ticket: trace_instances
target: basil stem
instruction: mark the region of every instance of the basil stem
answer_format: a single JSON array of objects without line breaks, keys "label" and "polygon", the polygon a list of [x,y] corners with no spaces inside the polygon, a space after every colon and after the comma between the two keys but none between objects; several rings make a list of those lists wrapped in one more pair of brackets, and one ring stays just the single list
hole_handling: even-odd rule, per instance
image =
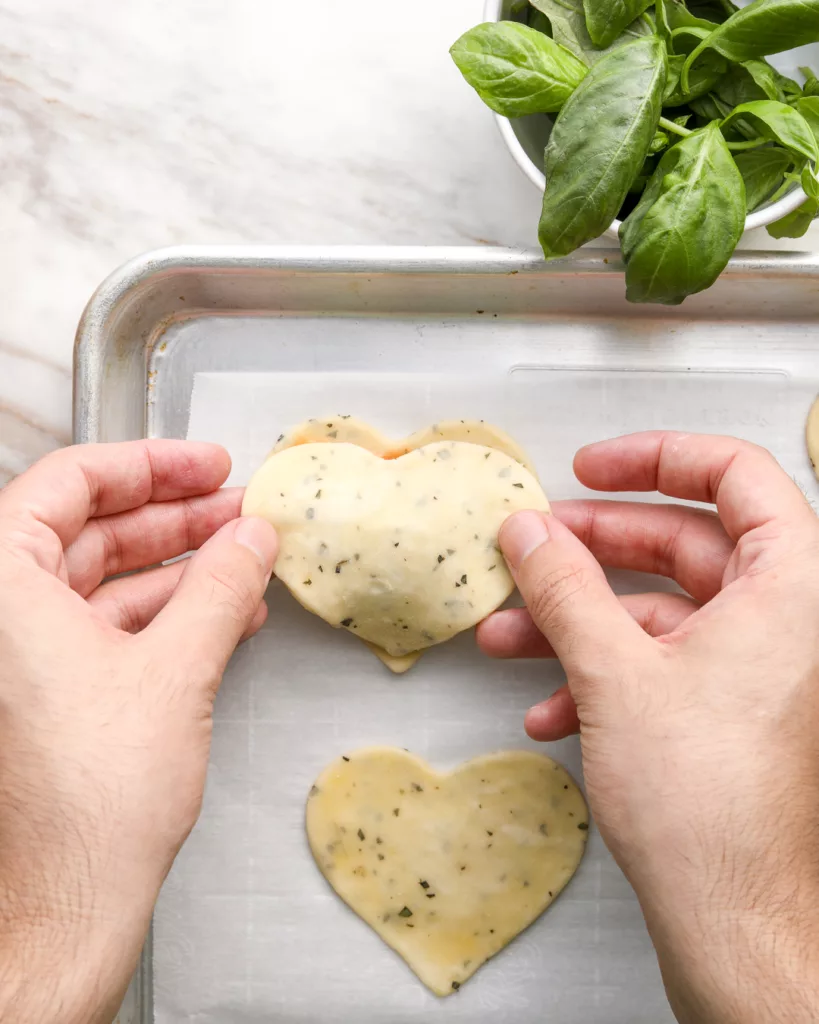
[{"label": "basil stem", "polygon": [[601,48],[609,47],[635,19],[641,16],[648,7],[652,5],[653,0],[583,0],[586,24],[589,35],[594,43]]},{"label": "basil stem", "polygon": [[586,66],[571,53],[546,35],[533,28],[513,22],[499,22],[479,25],[462,35],[450,49],[451,56],[466,80],[490,108],[500,114],[510,117],[536,113],[558,112],[586,74]]},{"label": "basil stem", "polygon": [[670,55],[669,60],[669,72],[663,106],[674,107],[686,105],[708,93],[721,79],[728,69],[728,63],[717,54],[708,53],[691,71],[687,91],[683,91],[681,84],[681,73],[686,59],[685,55]]},{"label": "basil stem", "polygon": [[748,140],[742,141],[730,141],[726,144],[731,152],[740,152],[751,151],[763,146],[767,145],[769,140],[763,137],[759,137]]},{"label": "basil stem", "polygon": [[627,300],[634,302],[678,304],[687,296],[710,287],[725,267],[742,234],[746,212],[743,180],[716,121],[684,138],[664,154],[638,205],[621,227],[620,238],[626,269]]},{"label": "basil stem", "polygon": [[690,69],[706,50],[713,49],[731,61],[739,62],[777,53],[819,40],[819,0],[753,0],[752,3],[733,14],[698,45],[689,56],[683,68],[681,79],[683,89],[687,91]]},{"label": "basil stem", "polygon": [[675,121],[673,121],[661,116],[659,120],[659,126],[673,133],[684,137],[685,136],[692,134],[692,131],[684,126]]},{"label": "basil stem", "polygon": [[[771,100],[765,100],[739,104],[722,123],[721,127],[724,132],[730,129],[731,125],[739,119],[750,121],[759,133],[767,140],[773,141],[795,154],[803,156],[815,165],[819,164],[819,146],[809,123],[799,111],[789,105]],[[734,144],[731,148],[751,148],[747,145]]]},{"label": "basil stem", "polygon": [[645,37],[612,50],[591,69],[559,114],[545,152],[546,187],[539,227],[539,239],[547,259],[563,256],[601,234],[616,217],[648,153],[658,125],[666,75],[666,47],[658,37]]}]

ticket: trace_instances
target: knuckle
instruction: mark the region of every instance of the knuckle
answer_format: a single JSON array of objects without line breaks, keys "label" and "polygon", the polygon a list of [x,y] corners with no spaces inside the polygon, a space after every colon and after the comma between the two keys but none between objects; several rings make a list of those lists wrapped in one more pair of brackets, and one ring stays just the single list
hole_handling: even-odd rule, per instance
[{"label": "knuckle", "polygon": [[580,566],[561,566],[535,580],[529,595],[529,607],[532,617],[545,632],[554,624],[568,604],[572,602],[587,589],[591,581],[591,577],[587,568]]},{"label": "knuckle", "polygon": [[120,533],[112,522],[104,517],[91,522],[98,529],[101,538],[104,569],[104,576],[106,577],[118,574],[125,560],[125,553],[123,549]]},{"label": "knuckle", "polygon": [[46,454],[40,461],[41,466],[56,470],[76,460],[81,449],[80,445],[70,445],[60,448],[58,448]]}]

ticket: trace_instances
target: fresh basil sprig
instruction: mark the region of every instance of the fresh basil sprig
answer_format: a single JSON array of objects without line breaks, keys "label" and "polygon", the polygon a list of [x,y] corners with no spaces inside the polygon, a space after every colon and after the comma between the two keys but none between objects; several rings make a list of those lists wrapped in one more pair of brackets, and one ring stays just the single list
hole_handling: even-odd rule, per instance
[{"label": "fresh basil sprig", "polygon": [[686,297],[711,286],[726,266],[742,234],[746,211],[743,179],[716,123],[691,133],[664,154],[638,205],[621,226],[620,237],[626,268],[627,299],[632,302],[678,304]]},{"label": "fresh basil sprig", "polygon": [[705,50],[714,49],[729,60],[739,62],[777,53],[819,40],[819,0],[753,0],[752,3],[733,14],[721,25],[707,36],[688,57],[681,76],[683,88],[687,89],[688,76],[691,68]]},{"label": "fresh basil sprig", "polygon": [[800,68],[804,85],[780,73],[765,56],[819,38],[819,0],[755,0],[740,9],[732,0],[513,0],[512,17],[525,24],[480,25],[456,43],[452,55],[468,80],[492,109],[511,117],[526,113],[545,119],[540,129],[549,138],[544,159],[547,180],[538,232],[545,258],[560,257],[598,236],[618,217],[623,222],[620,241],[627,264],[627,293],[631,301],[676,303],[710,285],[728,259],[742,229],[745,213],[775,202],[801,185],[806,197],[798,209],[767,229],[776,237],[799,237],[819,213],[819,79],[809,67]]},{"label": "fresh basil sprig", "polygon": [[499,22],[480,25],[463,34],[449,50],[453,59],[466,80],[490,108],[503,115],[513,117],[536,113],[558,112],[586,74],[587,67],[570,52],[542,33],[530,27],[512,22]]},{"label": "fresh basil sprig", "polygon": [[616,48],[595,64],[564,106],[556,122],[545,153],[546,188],[538,234],[546,259],[565,255],[601,234],[618,214],[632,182],[645,161],[658,125],[666,76],[666,50],[660,38],[651,35]]},{"label": "fresh basil sprig", "polygon": [[723,132],[728,133],[732,125],[739,120],[750,122],[759,130],[761,143],[769,140],[775,142],[792,152],[801,156],[815,165],[819,164],[819,147],[810,125],[798,110],[786,104],[770,100],[761,100],[742,104],[736,107],[721,125]]}]

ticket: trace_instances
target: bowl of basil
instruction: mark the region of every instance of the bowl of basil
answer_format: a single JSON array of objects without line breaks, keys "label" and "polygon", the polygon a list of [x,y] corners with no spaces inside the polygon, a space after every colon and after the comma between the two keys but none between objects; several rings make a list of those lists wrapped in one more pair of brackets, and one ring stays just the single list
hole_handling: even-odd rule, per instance
[{"label": "bowl of basil", "polygon": [[766,226],[772,237],[800,238],[819,214],[819,6],[819,0],[754,0],[741,6],[725,0],[487,0],[484,23],[462,34],[450,52],[463,77],[495,113],[511,155],[544,195],[538,235],[546,259],[560,258],[604,233],[619,238],[626,269],[626,297],[633,302],[675,304],[711,286],[727,264],[744,230]]}]

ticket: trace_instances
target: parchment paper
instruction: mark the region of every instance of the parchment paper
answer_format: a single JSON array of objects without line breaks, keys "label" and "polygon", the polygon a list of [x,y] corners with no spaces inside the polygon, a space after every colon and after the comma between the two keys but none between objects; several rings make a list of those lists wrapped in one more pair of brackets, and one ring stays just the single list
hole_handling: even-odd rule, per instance
[{"label": "parchment paper", "polygon": [[[522,732],[522,713],[563,681],[560,669],[552,664],[492,662],[478,655],[471,634],[432,650],[404,677],[394,677],[353,637],[311,617],[277,583],[271,585],[269,624],[233,658],[217,703],[212,759],[202,819],[178,860],[160,899],[155,922],[155,1008],[157,1024],[260,1024],[264,1022],[462,1022],[586,1024],[663,1024],[672,1020],[636,900],[593,828],[585,860],[571,885],[545,915],[446,1001],[432,996],[395,954],[333,894],[312,861],[303,831],[303,804],[313,779],[331,758],[365,744],[390,744],[411,749],[441,768],[493,749],[535,747]],[[476,417],[493,421],[516,437],[532,455],[550,498],[584,494],[571,471],[572,454],[584,442],[630,430],[664,427],[740,434],[771,447],[808,493],[816,494],[801,436],[811,391],[780,373],[638,373],[534,368],[494,379],[344,374],[197,375],[188,437],[224,443],[235,458],[230,483],[244,484],[283,430],[310,416],[352,412],[398,437],[437,419]],[[579,745],[569,740],[544,748],[580,777]],[[640,590],[646,581],[629,574],[616,575],[618,590]]]}]

